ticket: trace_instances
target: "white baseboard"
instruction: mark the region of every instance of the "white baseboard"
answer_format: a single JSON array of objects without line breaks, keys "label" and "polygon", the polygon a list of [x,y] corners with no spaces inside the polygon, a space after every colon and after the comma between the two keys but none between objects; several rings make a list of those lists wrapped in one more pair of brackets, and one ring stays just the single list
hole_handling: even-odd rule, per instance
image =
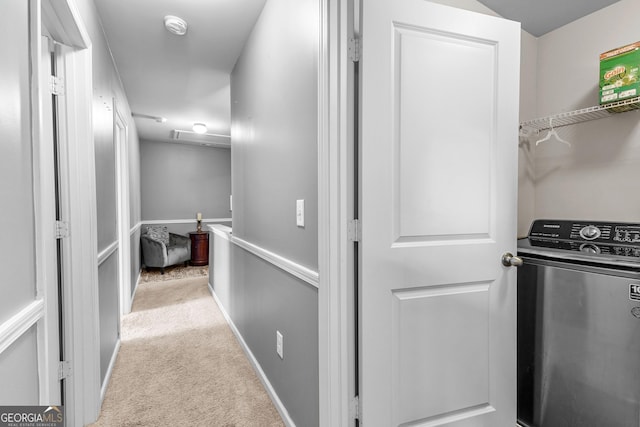
[{"label": "white baseboard", "polygon": [[295,427],[295,424],[288,413],[286,408],[280,399],[260,365],[248,346],[237,328],[215,293],[210,282],[209,284],[209,289],[216,303],[220,309],[233,333],[236,337],[245,354],[253,367],[258,377],[261,381],[273,403],[287,427]]},{"label": "white baseboard", "polygon": [[140,281],[142,270],[141,268],[138,273],[138,276],[134,286],[135,286],[132,293],[131,300],[131,307],[129,307],[129,311],[130,313],[135,297]]},{"label": "white baseboard", "polygon": [[101,387],[100,402],[100,406],[102,406],[110,380],[116,361],[117,357],[120,347],[121,343],[120,339],[118,339],[115,346],[103,383]]}]

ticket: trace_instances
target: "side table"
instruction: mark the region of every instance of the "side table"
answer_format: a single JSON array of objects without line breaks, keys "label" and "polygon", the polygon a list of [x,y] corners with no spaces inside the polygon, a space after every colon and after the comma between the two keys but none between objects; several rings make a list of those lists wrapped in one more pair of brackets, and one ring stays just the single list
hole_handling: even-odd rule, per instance
[{"label": "side table", "polygon": [[199,232],[188,232],[191,240],[191,265],[196,266],[203,266],[208,265],[209,259],[209,233],[204,231]]}]

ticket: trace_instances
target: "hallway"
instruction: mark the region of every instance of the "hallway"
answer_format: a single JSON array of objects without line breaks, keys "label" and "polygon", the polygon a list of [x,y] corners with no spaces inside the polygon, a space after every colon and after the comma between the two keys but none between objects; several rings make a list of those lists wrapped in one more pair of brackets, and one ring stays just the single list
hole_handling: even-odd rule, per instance
[{"label": "hallway", "polygon": [[98,421],[92,426],[163,426],[186,425],[247,426],[283,426],[281,419],[211,295],[206,276],[139,283],[131,313],[123,317],[120,349]]}]

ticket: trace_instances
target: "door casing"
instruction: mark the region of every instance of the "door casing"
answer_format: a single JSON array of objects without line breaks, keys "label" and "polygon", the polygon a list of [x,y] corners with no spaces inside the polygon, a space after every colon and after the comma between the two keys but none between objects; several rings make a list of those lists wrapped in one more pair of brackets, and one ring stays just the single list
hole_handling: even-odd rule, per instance
[{"label": "door casing", "polygon": [[44,301],[45,315],[38,323],[38,355],[40,384],[39,389],[41,403],[60,405],[62,400],[57,370],[60,357],[60,338],[58,286],[59,269],[55,235],[56,235],[56,189],[55,182],[57,171],[54,154],[54,106],[49,87],[52,74],[52,54],[54,50],[54,44],[43,25],[43,35],[37,45],[40,60],[39,64],[40,88],[38,99],[37,120],[39,125],[34,128],[34,153],[34,182],[35,198],[40,202],[34,205],[38,219],[35,225],[37,243],[36,247],[37,293],[37,297]]},{"label": "door casing", "polygon": [[[55,226],[47,209],[40,208],[55,205],[54,194],[39,183],[54,169],[50,159],[40,157],[39,153],[46,148],[42,125],[43,113],[40,102],[49,93],[40,80],[42,66],[41,45],[42,25],[46,26],[51,38],[58,43],[58,66],[65,74],[65,87],[59,117],[65,131],[61,141],[61,183],[67,209],[69,237],[64,239],[64,255],[63,269],[65,303],[62,318],[65,326],[64,347],[71,374],[65,382],[65,416],[67,425],[83,425],[97,420],[100,405],[99,332],[97,290],[97,226],[94,145],[88,142],[93,140],[92,110],[93,102],[91,40],[73,0],[51,1],[29,0],[32,75],[31,88],[33,140],[34,148],[34,170],[42,170],[42,177],[36,177],[36,219],[39,229],[36,239],[37,257],[47,261],[38,265],[38,279],[43,278],[55,254],[44,248],[46,240],[44,234],[55,235]],[[40,378],[49,378],[49,384],[41,384],[41,404],[48,406],[54,373],[49,370]],[[53,281],[38,281],[47,288],[38,291],[53,293]],[[44,362],[39,362],[40,369],[45,369]]]},{"label": "door casing", "polygon": [[353,137],[355,122],[353,113],[354,97],[353,63],[349,58],[349,39],[353,37],[355,14],[353,0],[320,0],[318,79],[318,229],[319,279],[318,293],[319,355],[319,426],[355,426],[355,349],[353,276],[354,272],[353,243],[349,240],[348,224],[353,217],[354,195]]},{"label": "door casing", "polygon": [[116,156],[116,173],[117,211],[118,253],[119,303],[120,317],[130,312],[132,300],[131,295],[131,253],[129,197],[129,174],[128,125],[122,114],[122,109],[113,98],[114,124],[113,132]]}]

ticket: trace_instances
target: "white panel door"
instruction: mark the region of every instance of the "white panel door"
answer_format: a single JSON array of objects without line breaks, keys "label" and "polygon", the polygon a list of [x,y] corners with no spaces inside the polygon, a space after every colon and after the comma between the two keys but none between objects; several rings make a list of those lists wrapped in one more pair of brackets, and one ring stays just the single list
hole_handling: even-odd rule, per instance
[{"label": "white panel door", "polygon": [[501,264],[502,253],[516,250],[516,211],[520,24],[419,0],[369,0],[362,2],[361,117],[361,214],[362,230],[360,268],[360,353],[362,418],[363,426],[461,426],[512,427],[516,421],[516,271]]}]

